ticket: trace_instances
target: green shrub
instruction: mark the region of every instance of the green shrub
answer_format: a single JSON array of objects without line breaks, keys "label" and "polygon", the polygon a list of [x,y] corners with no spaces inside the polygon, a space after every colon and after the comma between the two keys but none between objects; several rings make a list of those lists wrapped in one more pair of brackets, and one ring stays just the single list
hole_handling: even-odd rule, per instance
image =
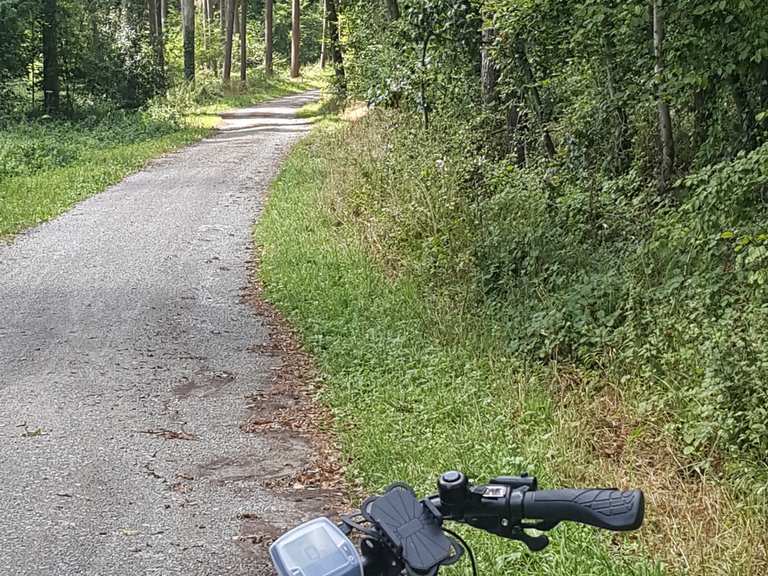
[{"label": "green shrub", "polygon": [[392,273],[408,272],[429,294],[448,296],[456,306],[487,321],[489,333],[502,335],[506,347],[523,361],[568,363],[578,370],[599,370],[608,378],[618,380],[637,402],[650,403],[672,415],[670,423],[691,462],[701,467],[749,461],[762,467],[767,463],[768,344],[768,146],[695,173],[679,183],[677,197],[662,199],[632,170],[615,179],[592,182],[568,164],[532,163],[522,169],[509,160],[491,161],[473,152],[481,148],[480,137],[461,125],[435,125],[429,132],[419,128],[417,119],[397,112],[377,112],[355,128],[365,142],[334,177],[339,196],[336,208],[341,221],[355,220],[369,247]]}]

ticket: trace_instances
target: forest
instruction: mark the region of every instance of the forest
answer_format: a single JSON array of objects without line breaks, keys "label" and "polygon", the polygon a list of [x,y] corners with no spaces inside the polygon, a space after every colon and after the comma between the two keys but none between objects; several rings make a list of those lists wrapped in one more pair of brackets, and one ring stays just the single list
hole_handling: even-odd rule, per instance
[{"label": "forest", "polygon": [[[340,420],[366,433],[341,432],[345,451],[358,457],[352,472],[363,485],[380,485],[395,472],[415,482],[455,458],[484,473],[493,467],[527,466],[559,481],[634,480],[657,494],[650,530],[637,540],[593,543],[587,536],[572,545],[595,562],[576,565],[521,561],[520,574],[613,573],[765,574],[768,569],[768,49],[768,3],[760,0],[191,0],[0,0],[0,234],[11,233],[47,218],[141,165],[143,159],[200,137],[203,129],[189,124],[189,114],[219,103],[244,104],[255,96],[307,88],[286,77],[322,75],[326,119],[289,160],[256,238],[264,248],[263,274],[268,295],[297,327],[330,384],[327,399]],[[61,198],[37,197],[41,173],[94,159],[95,149],[143,146],[140,157]],[[444,422],[415,421],[425,405],[447,415],[489,453],[472,459]],[[446,406],[446,394],[478,391],[483,401]],[[337,111],[364,105],[366,115],[356,122],[339,121]],[[625,565],[615,558],[618,550],[658,561]],[[480,564],[503,574],[490,551]],[[546,428],[547,442],[525,442]],[[510,460],[498,454],[509,445],[517,452]],[[501,422],[510,434],[488,430]]]},{"label": "forest", "polygon": [[[96,0],[81,2],[62,0],[4,0],[0,6],[0,44],[3,48],[0,72],[3,117],[42,114],[61,116],[93,115],[102,108],[138,109],[157,98],[183,86],[185,81],[196,80],[198,92],[214,78],[229,86],[233,73],[243,83],[250,75],[271,76],[275,65],[283,69],[291,58],[292,17],[299,28],[296,38],[296,66],[291,72],[298,77],[300,64],[317,61],[320,55],[322,17],[320,2],[283,2],[208,0],[187,0],[174,2],[166,0]],[[303,33],[302,51],[297,50]]]}]

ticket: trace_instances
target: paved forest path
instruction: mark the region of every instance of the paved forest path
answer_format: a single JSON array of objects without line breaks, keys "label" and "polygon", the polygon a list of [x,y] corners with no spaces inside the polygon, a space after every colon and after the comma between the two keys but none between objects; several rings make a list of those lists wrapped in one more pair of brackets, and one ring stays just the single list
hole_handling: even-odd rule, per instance
[{"label": "paved forest path", "polygon": [[247,536],[286,526],[309,513],[308,506],[269,486],[269,480],[292,473],[307,461],[309,449],[304,440],[285,434],[247,434],[239,428],[248,418],[247,399],[264,388],[280,360],[260,353],[269,337],[263,320],[241,297],[248,280],[252,225],[264,201],[264,193],[287,150],[309,129],[309,121],[295,118],[296,110],[319,95],[306,93],[225,114],[222,129],[212,137],[150,163],[146,169],[78,205],[59,218],[18,236],[9,245],[0,245],[0,573],[12,576],[121,575],[172,575],[251,576],[264,571],[263,556]]}]

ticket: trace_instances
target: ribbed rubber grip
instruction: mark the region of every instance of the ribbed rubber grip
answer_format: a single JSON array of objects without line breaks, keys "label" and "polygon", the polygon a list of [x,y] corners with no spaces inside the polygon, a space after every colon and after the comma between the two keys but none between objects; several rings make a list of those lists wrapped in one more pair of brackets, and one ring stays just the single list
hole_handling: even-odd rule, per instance
[{"label": "ribbed rubber grip", "polygon": [[531,491],[525,494],[523,502],[523,518],[550,521],[572,521],[614,531],[625,531],[637,529],[642,523],[644,515],[644,497],[642,492],[638,490],[624,492],[610,489],[562,489],[552,490]]}]

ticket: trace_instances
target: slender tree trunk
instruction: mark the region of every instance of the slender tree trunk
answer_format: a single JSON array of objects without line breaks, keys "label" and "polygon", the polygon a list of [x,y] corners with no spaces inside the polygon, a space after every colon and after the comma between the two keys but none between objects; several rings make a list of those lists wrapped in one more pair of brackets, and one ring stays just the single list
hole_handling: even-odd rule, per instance
[{"label": "slender tree trunk", "polygon": [[292,0],[292,19],[291,42],[291,77],[296,78],[300,76],[300,0]]},{"label": "slender tree trunk", "polygon": [[57,0],[44,0],[42,16],[43,70],[43,81],[44,109],[47,114],[54,115],[59,112],[60,100],[60,95],[58,51]]},{"label": "slender tree trunk", "polygon": [[149,26],[150,36],[150,41],[155,49],[158,29],[157,16],[157,0],[146,0],[147,18]]},{"label": "slender tree trunk", "polygon": [[497,101],[497,86],[499,70],[497,65],[490,56],[490,48],[493,43],[495,35],[495,30],[491,29],[485,29],[482,31],[481,56],[481,91],[483,103],[488,107]]},{"label": "slender tree trunk", "polygon": [[227,5],[229,0],[218,0],[219,18],[219,24],[220,28],[219,35],[219,44],[221,48],[220,56],[221,60],[217,60],[217,75],[223,73],[224,61],[224,49],[226,42],[226,32],[227,10]]},{"label": "slender tree trunk", "polygon": [[201,21],[202,27],[202,45],[204,53],[208,55],[208,26],[209,22],[210,10],[209,0],[203,0],[202,5],[203,12],[203,16]]},{"label": "slender tree trunk", "polygon": [[525,125],[520,113],[520,109],[516,102],[512,102],[507,110],[506,119],[507,148],[511,154],[514,149],[517,165],[521,168],[525,166],[527,157],[526,151],[525,140],[521,137],[520,133],[524,131]]},{"label": "slender tree trunk", "polygon": [[153,50],[155,53],[155,61],[160,75],[161,91],[164,90],[165,82],[165,69],[164,44],[162,22],[162,7],[159,0],[146,0],[150,33],[150,39]]},{"label": "slender tree trunk", "polygon": [[387,15],[390,21],[394,21],[400,18],[400,11],[399,6],[397,0],[386,0]]},{"label": "slender tree trunk", "polygon": [[328,17],[327,4],[327,0],[323,0],[322,5],[322,27],[320,61],[321,68],[324,69],[326,65],[327,61],[327,25]]},{"label": "slender tree trunk", "polygon": [[247,22],[248,0],[240,0],[241,4],[240,35],[240,78],[241,82],[245,82],[247,77]]},{"label": "slender tree trunk", "polygon": [[194,0],[182,0],[182,18],[183,40],[184,68],[184,76],[187,81],[194,81],[195,77],[195,7]]},{"label": "slender tree trunk", "polygon": [[616,92],[612,56],[615,52],[615,47],[611,35],[606,35],[602,41],[604,63],[606,76],[606,86],[610,103],[616,115],[615,144],[616,173],[621,174],[628,168],[631,159],[632,133],[629,117],[624,106]]},{"label": "slender tree trunk", "polygon": [[659,119],[659,131],[661,146],[661,159],[659,169],[659,187],[662,192],[668,188],[674,166],[675,156],[673,128],[669,104],[665,98],[663,85],[664,73],[664,48],[665,32],[663,8],[663,0],[653,0],[653,30],[655,66],[655,77],[657,88],[657,104]]},{"label": "slender tree trunk", "polygon": [[753,106],[748,88],[751,85],[750,78],[740,74],[734,74],[731,78],[730,84],[732,88],[736,110],[741,121],[743,136],[742,140],[746,149],[752,149],[756,147],[757,143],[756,133],[757,129],[757,123],[756,119],[757,113]]},{"label": "slender tree trunk", "polygon": [[760,112],[768,112],[768,60],[764,59],[760,65]]},{"label": "slender tree trunk", "polygon": [[540,125],[542,134],[542,142],[546,153],[548,157],[553,158],[557,152],[547,126],[547,119],[543,100],[539,91],[527,54],[524,43],[519,40],[517,52],[517,61],[527,84],[526,89],[533,110],[536,115]]},{"label": "slender tree trunk", "polygon": [[273,74],[273,0],[265,0],[264,7],[265,29],[265,50],[264,63],[265,75],[269,77]]},{"label": "slender tree trunk", "polygon": [[326,0],[328,13],[329,40],[331,45],[333,64],[334,62],[335,81],[338,92],[338,97],[342,100],[346,100],[346,79],[342,52],[341,47],[339,27],[338,13],[336,5],[336,0]]},{"label": "slender tree trunk", "polygon": [[226,24],[224,44],[224,50],[223,81],[227,85],[230,81],[231,75],[234,26],[235,4],[235,0],[226,0]]},{"label": "slender tree trunk", "polygon": [[695,91],[693,95],[693,115],[694,123],[692,137],[694,152],[705,143],[708,137],[709,128],[712,116],[710,101],[714,94],[711,85],[706,88],[702,88]]},{"label": "slender tree trunk", "polygon": [[421,60],[420,64],[421,68],[420,79],[419,97],[422,113],[423,125],[425,129],[428,129],[430,125],[430,107],[427,95],[427,88],[425,76],[427,65],[427,58],[429,45],[432,35],[430,31],[425,37],[422,42],[421,51]]},{"label": "slender tree trunk", "polygon": [[240,27],[240,8],[241,4],[240,0],[233,0],[234,2],[233,11],[234,9],[234,19],[233,30],[234,30],[233,34],[237,34],[239,37]]}]

